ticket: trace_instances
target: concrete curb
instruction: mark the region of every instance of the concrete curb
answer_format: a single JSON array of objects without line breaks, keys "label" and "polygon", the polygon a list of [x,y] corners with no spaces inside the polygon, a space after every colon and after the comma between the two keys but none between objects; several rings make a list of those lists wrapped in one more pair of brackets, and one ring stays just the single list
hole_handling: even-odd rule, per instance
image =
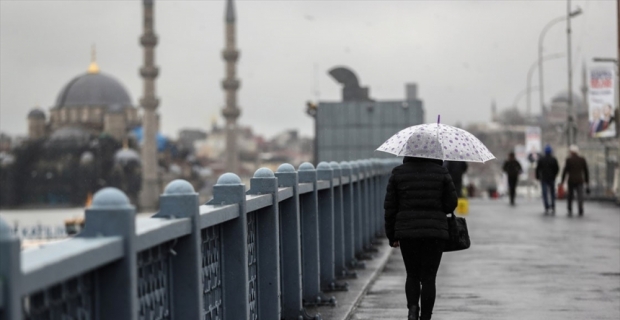
[{"label": "concrete curb", "polygon": [[382,257],[378,268],[374,270],[370,278],[365,284],[362,290],[358,294],[354,302],[351,306],[342,320],[351,320],[354,313],[364,297],[370,288],[375,282],[384,269],[392,253],[393,249],[392,247],[388,247],[388,248]]},{"label": "concrete curb", "polygon": [[322,306],[324,307],[306,307],[308,314],[320,314],[323,320],[350,320],[354,312],[372,285],[382,272],[388,261],[392,253],[392,249],[387,243],[387,239],[383,239],[375,248],[379,251],[374,254],[374,259],[366,261],[366,269],[356,270],[358,277],[357,279],[346,280],[349,285],[349,291],[341,292],[328,292],[324,294],[329,297],[332,296],[338,301],[335,307]]}]

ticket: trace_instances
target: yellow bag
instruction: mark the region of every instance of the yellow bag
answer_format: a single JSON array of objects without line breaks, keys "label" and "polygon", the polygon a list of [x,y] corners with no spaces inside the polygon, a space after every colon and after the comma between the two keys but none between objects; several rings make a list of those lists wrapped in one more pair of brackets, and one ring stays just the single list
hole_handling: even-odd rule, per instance
[{"label": "yellow bag", "polygon": [[469,210],[468,202],[467,198],[460,198],[459,197],[457,206],[456,211],[459,215],[467,215]]}]

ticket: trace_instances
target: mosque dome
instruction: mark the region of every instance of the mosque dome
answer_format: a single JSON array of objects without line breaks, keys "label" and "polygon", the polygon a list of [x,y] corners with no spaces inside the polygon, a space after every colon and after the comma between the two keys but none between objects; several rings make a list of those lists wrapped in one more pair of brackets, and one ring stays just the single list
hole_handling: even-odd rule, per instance
[{"label": "mosque dome", "polygon": [[[568,91],[562,91],[558,93],[552,98],[552,103],[568,103],[569,97]],[[583,101],[580,95],[573,92],[572,95],[572,102],[573,106],[581,106],[583,105]]]},{"label": "mosque dome", "polygon": [[126,163],[133,162],[140,163],[140,156],[137,151],[136,151],[132,149],[124,148],[117,151],[114,156],[114,161],[123,165],[128,164]]},{"label": "mosque dome", "polygon": [[28,114],[27,118],[30,119],[38,119],[45,120],[46,118],[45,114],[41,109],[35,108],[36,109],[32,109]]},{"label": "mosque dome", "polygon": [[58,96],[55,107],[60,108],[82,107],[89,106],[104,106],[109,107],[113,105],[118,105],[124,107],[131,106],[131,99],[128,93],[121,83],[114,78],[108,75],[100,73],[98,69],[89,68],[89,72],[85,74],[77,76],[67,84],[64,87]]}]

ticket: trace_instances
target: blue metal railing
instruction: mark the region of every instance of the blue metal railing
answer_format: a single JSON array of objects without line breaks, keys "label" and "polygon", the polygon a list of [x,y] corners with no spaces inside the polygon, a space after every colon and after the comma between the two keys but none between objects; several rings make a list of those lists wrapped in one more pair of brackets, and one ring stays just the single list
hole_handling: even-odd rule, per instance
[{"label": "blue metal railing", "polygon": [[324,295],[331,291],[348,289],[342,279],[355,277],[354,269],[364,267],[363,261],[376,238],[383,233],[382,202],[389,175],[397,160],[371,160],[336,163],[320,163],[316,169],[308,162],[296,169],[288,164],[281,165],[275,174],[266,168],[259,169],[251,180],[248,192],[237,175],[228,173],[221,176],[213,189],[213,199],[203,206],[198,203],[198,196],[188,182],[181,180],[171,181],[160,198],[160,211],[150,218],[136,218],[135,209],[121,191],[111,188],[103,189],[95,195],[92,206],[86,210],[84,230],[75,237],[26,251],[20,251],[20,241],[7,224],[0,220],[0,319],[227,319],[321,319],[318,315],[309,316],[303,306],[335,303],[335,298]]}]

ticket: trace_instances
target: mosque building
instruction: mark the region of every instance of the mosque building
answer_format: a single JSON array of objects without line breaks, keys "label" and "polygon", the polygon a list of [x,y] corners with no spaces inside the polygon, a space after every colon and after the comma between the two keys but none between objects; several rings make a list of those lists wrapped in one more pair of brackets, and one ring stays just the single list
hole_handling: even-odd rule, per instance
[{"label": "mosque building", "polygon": [[141,121],[138,115],[138,108],[132,105],[132,101],[128,92],[122,84],[112,76],[101,72],[95,60],[93,51],[93,59],[86,73],[77,76],[64,85],[57,97],[55,104],[49,111],[49,122],[43,110],[36,108],[30,111],[27,118],[28,124],[28,139],[57,138],[80,139],[92,135],[106,134],[119,141],[125,140],[131,130],[141,125]]},{"label": "mosque building", "polygon": [[141,157],[137,150],[139,139],[135,134],[141,130],[141,119],[128,91],[119,81],[112,76],[102,72],[97,64],[93,50],[91,63],[86,72],[75,77],[63,86],[58,95],[55,104],[48,110],[49,118],[41,108],[35,108],[28,113],[28,139],[14,150],[16,159],[10,163],[4,164],[0,174],[3,194],[0,198],[0,206],[33,205],[85,205],[90,195],[102,187],[113,186],[123,190],[135,204],[140,190],[141,168]]}]

